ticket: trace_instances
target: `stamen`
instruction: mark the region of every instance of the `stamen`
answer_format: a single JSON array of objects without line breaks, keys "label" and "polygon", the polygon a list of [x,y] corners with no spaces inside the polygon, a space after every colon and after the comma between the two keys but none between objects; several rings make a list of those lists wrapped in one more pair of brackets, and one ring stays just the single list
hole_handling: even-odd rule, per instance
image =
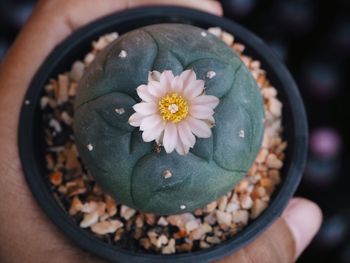
[{"label": "stamen", "polygon": [[186,100],[181,96],[176,93],[172,93],[165,96],[159,101],[159,110],[162,117],[164,121],[170,121],[174,123],[177,123],[181,121],[187,117],[188,113],[188,104]]},{"label": "stamen", "polygon": [[168,109],[172,114],[176,114],[174,113],[178,112],[178,106],[175,104],[171,104],[168,108]]}]

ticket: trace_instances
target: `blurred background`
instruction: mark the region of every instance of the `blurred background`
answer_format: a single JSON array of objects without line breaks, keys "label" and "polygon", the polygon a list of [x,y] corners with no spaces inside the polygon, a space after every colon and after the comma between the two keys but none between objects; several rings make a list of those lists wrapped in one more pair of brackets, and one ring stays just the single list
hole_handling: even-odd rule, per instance
[{"label": "blurred background", "polygon": [[[221,0],[225,10],[225,16],[242,24],[264,39],[288,66],[298,83],[306,105],[310,127],[309,158],[305,173],[298,195],[307,197],[315,201],[321,206],[325,216],[323,225],[319,234],[298,262],[319,262],[350,263],[350,177],[346,165],[350,163],[349,147],[350,139],[350,106],[350,89],[347,84],[350,80],[350,0],[334,0],[330,1],[318,0]],[[36,1],[32,0],[0,0],[0,64],[4,55],[32,11]]]}]

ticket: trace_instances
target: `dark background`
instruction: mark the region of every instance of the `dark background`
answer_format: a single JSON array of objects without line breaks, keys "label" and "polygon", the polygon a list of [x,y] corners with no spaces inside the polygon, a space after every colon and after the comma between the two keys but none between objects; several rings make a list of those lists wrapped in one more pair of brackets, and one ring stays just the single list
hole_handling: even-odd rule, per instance
[{"label": "dark background", "polygon": [[[298,83],[306,105],[310,127],[310,137],[309,158],[304,178],[297,194],[316,201],[321,206],[325,216],[321,230],[311,245],[303,255],[298,262],[321,262],[350,263],[350,180],[346,165],[350,163],[348,147],[350,142],[349,130],[350,126],[350,91],[348,84],[350,80],[350,0],[222,0],[226,16],[235,20],[247,27],[264,39],[275,52],[285,61]],[[36,1],[30,0],[0,0],[0,62],[22,26],[30,14]]]}]

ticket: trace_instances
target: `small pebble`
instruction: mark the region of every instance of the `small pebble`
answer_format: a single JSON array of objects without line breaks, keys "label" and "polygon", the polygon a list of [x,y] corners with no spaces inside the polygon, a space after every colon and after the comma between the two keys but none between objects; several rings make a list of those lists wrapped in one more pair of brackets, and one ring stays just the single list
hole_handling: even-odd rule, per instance
[{"label": "small pebble", "polygon": [[244,210],[237,210],[239,211],[234,211],[232,214],[232,219],[234,223],[236,223],[240,224],[245,225],[247,224],[249,219],[249,215],[248,211]]},{"label": "small pebble", "polygon": [[273,169],[280,169],[283,165],[282,161],[279,160],[275,154],[269,154],[267,158],[266,162],[268,166],[269,167]]},{"label": "small pebble", "polygon": [[93,43],[93,48],[98,51],[100,51],[104,49],[110,42],[104,37],[101,37],[98,41],[94,42]]},{"label": "small pebble", "polygon": [[69,97],[73,97],[73,99],[76,95],[78,86],[77,83],[71,83],[68,93]]},{"label": "small pebble", "polygon": [[112,220],[108,221],[105,221],[97,223],[91,226],[91,230],[95,233],[101,235],[110,234],[108,233],[113,233],[118,229],[122,227],[123,227],[123,223],[121,221],[117,220]]},{"label": "small pebble", "polygon": [[94,147],[93,146],[92,144],[88,144],[87,147],[88,150],[91,151],[92,151]]},{"label": "small pebble", "polygon": [[62,183],[62,179],[63,175],[62,172],[58,171],[56,171],[50,174],[50,181],[53,185],[58,186]]},{"label": "small pebble", "polygon": [[114,199],[107,195],[106,195],[105,199],[106,203],[106,207],[108,214],[111,218],[113,216],[117,213],[117,205]]},{"label": "small pebble", "polygon": [[261,65],[260,61],[255,60],[251,62],[250,67],[252,69],[260,69]]},{"label": "small pebble", "polygon": [[221,240],[216,236],[208,236],[206,239],[207,242],[211,244],[217,244],[221,243]]},{"label": "small pebble", "polygon": [[241,56],[241,59],[244,64],[249,68],[250,66],[250,64],[252,60],[250,57],[246,56]]},{"label": "small pebble", "polygon": [[231,46],[233,44],[234,40],[234,39],[233,35],[227,32],[222,32],[221,37],[224,42],[229,46]]},{"label": "small pebble", "polygon": [[144,225],[144,219],[142,215],[141,214],[137,216],[135,222],[136,227],[138,228],[142,228]]},{"label": "small pebble", "polygon": [[282,112],[282,105],[280,101],[274,98],[270,98],[269,101],[269,110],[274,116],[279,117],[281,116]]},{"label": "small pebble", "polygon": [[52,118],[49,123],[49,126],[53,128],[54,128],[54,129],[57,133],[61,133],[62,132],[62,128],[60,124],[57,120]]},{"label": "small pebble", "polygon": [[61,113],[61,118],[64,123],[69,126],[71,126],[73,124],[73,120],[66,111],[65,111]]},{"label": "small pebble", "polygon": [[244,195],[242,199],[241,200],[241,207],[244,209],[250,209],[253,205],[253,201],[249,195]]},{"label": "small pebble", "polygon": [[267,87],[269,88],[265,88],[261,89],[261,93],[264,97],[268,99],[276,97],[277,93],[276,89],[271,87]]},{"label": "small pebble", "polygon": [[71,205],[69,210],[69,214],[73,216],[74,215],[75,215],[83,209],[83,205],[79,198],[76,195],[72,200]]},{"label": "small pebble", "polygon": [[82,208],[81,211],[85,213],[90,213],[94,211],[96,211],[96,210],[98,206],[97,202],[93,201],[88,202],[90,203],[85,203]]},{"label": "small pebble", "polygon": [[148,250],[150,249],[152,245],[149,239],[148,238],[144,238],[140,240],[140,245],[147,250]]},{"label": "small pebble", "polygon": [[105,220],[109,219],[110,216],[106,213],[105,213],[99,217],[99,220],[102,221],[107,221]]},{"label": "small pebble", "polygon": [[85,214],[83,220],[82,222],[81,220],[80,227],[85,228],[89,227],[98,222],[98,220],[99,216],[97,211],[95,211],[88,214]]},{"label": "small pebble", "polygon": [[162,254],[174,254],[176,252],[175,243],[176,245],[175,239],[171,238],[173,239],[170,239],[167,245],[162,248]]},{"label": "small pebble", "polygon": [[200,248],[202,249],[206,249],[211,247],[211,245],[202,240],[201,242],[200,240]]},{"label": "small pebble", "polygon": [[67,75],[59,75],[58,82],[58,104],[62,104],[68,101],[68,97],[69,83],[69,79]]},{"label": "small pebble", "polygon": [[219,224],[220,225],[224,227],[229,227],[231,225],[232,215],[229,213],[224,212],[220,211],[216,211],[217,220]]},{"label": "small pebble", "polygon": [[226,208],[228,202],[228,198],[227,196],[223,196],[223,197],[219,199],[218,204],[218,208],[220,211],[224,211]]},{"label": "small pebble", "polygon": [[268,204],[268,203],[260,199],[256,199],[254,202],[251,213],[251,215],[250,215],[252,219],[254,219],[258,217],[266,208]]},{"label": "small pebble", "polygon": [[[118,228],[115,234],[114,241],[118,241],[121,240],[124,234],[125,230],[122,228]],[[149,244],[151,245],[150,242]]]},{"label": "small pebble", "polygon": [[239,205],[235,203],[229,203],[226,208],[226,212],[230,212],[228,213],[235,211],[237,211],[239,209]]},{"label": "small pebble", "polygon": [[106,203],[102,202],[98,202],[97,205],[97,207],[95,211],[97,212],[99,216],[101,216],[105,214],[106,207]]},{"label": "small pebble", "polygon": [[205,234],[205,233],[202,228],[198,228],[196,229],[195,229],[190,233],[189,238],[191,240],[198,240],[202,239],[202,238]]},{"label": "small pebble", "polygon": [[268,151],[267,149],[263,148],[259,151],[259,152],[257,156],[255,161],[258,163],[264,163],[267,157],[269,152]]},{"label": "small pebble", "polygon": [[167,220],[163,217],[160,217],[158,221],[157,222],[158,225],[163,226],[167,226],[169,224]]},{"label": "small pebble", "polygon": [[80,61],[76,61],[73,65],[70,72],[70,77],[73,81],[78,82],[79,82],[84,73],[85,68],[85,64],[84,63]]},{"label": "small pebble", "polygon": [[86,65],[90,65],[94,60],[95,59],[95,55],[92,53],[88,53],[90,54],[87,54],[84,60],[84,61]]},{"label": "small pebble", "polygon": [[156,220],[156,216],[154,214],[148,213],[146,213],[144,214],[146,219],[146,223],[149,225],[153,225],[154,224]]},{"label": "small pebble", "polygon": [[204,217],[204,222],[209,223],[207,224],[213,225],[215,224],[217,220],[213,213],[210,214]]},{"label": "small pebble", "polygon": [[204,212],[209,213],[210,213],[215,210],[217,206],[217,202],[215,201],[214,201],[210,203],[204,208]]},{"label": "small pebble", "polygon": [[238,184],[235,189],[237,191],[235,192],[242,193],[243,193],[247,191],[249,185],[249,181],[245,179],[241,180]]},{"label": "small pebble", "polygon": [[218,27],[211,27],[213,28],[209,28],[208,31],[212,34],[219,38],[220,37],[222,33],[222,29]]},{"label": "small pebble", "polygon": [[136,212],[137,211],[124,205],[122,205],[121,208],[121,216],[126,220],[128,220],[135,215]]},{"label": "small pebble", "polygon": [[50,99],[46,96],[43,96],[40,100],[40,107],[41,109],[45,109],[49,103]]},{"label": "small pebble", "polygon": [[119,34],[116,32],[115,32],[105,35],[105,39],[110,43],[116,40],[117,38],[118,40]]},{"label": "small pebble", "polygon": [[245,49],[245,46],[241,44],[237,43],[234,43],[233,45],[233,49],[238,53],[243,53]]},{"label": "small pebble", "polygon": [[199,222],[198,224],[197,220],[192,220],[188,222],[185,225],[186,231],[189,233],[194,230],[198,228],[199,228]]},{"label": "small pebble", "polygon": [[184,229],[187,222],[196,220],[196,219],[193,214],[189,213],[183,213],[185,214],[173,215],[169,216],[165,219],[169,222],[169,224],[176,226],[180,229]]}]

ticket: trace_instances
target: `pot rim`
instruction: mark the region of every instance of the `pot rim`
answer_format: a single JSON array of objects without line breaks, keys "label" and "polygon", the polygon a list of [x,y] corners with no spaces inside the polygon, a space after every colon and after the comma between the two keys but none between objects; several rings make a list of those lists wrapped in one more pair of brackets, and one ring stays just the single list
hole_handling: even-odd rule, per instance
[{"label": "pot rim", "polygon": [[[19,151],[23,169],[28,184],[37,202],[51,220],[70,238],[84,250],[92,252],[105,259],[132,262],[169,262],[173,261],[190,262],[197,261],[204,262],[220,258],[233,252],[246,245],[252,241],[278,218],[295,192],[300,182],[306,161],[308,136],[307,121],[303,103],[295,82],[287,69],[284,65],[262,40],[246,29],[233,21],[196,10],[179,7],[160,6],[162,7],[145,7],[119,12],[100,19],[85,26],[74,33],[53,50],[35,75],[27,91],[21,111],[18,134]],[[43,172],[38,165],[40,157],[34,155],[34,151],[38,146],[34,139],[33,124],[38,111],[37,106],[41,96],[40,92],[47,82],[52,72],[60,59],[69,53],[72,47],[82,43],[96,32],[102,32],[104,28],[127,22],[134,23],[144,19],[151,19],[153,24],[160,22],[180,22],[177,20],[206,24],[210,27],[215,26],[233,34],[243,44],[249,49],[254,50],[259,56],[259,60],[270,68],[283,85],[276,89],[283,89],[290,104],[290,112],[293,124],[293,151],[289,153],[291,161],[285,176],[265,211],[255,220],[251,222],[241,231],[237,235],[214,247],[199,251],[182,254],[165,255],[140,253],[126,250],[106,243],[80,228],[61,207],[53,195],[47,184],[46,179],[42,176]],[[141,23],[138,27],[146,25]]]}]

